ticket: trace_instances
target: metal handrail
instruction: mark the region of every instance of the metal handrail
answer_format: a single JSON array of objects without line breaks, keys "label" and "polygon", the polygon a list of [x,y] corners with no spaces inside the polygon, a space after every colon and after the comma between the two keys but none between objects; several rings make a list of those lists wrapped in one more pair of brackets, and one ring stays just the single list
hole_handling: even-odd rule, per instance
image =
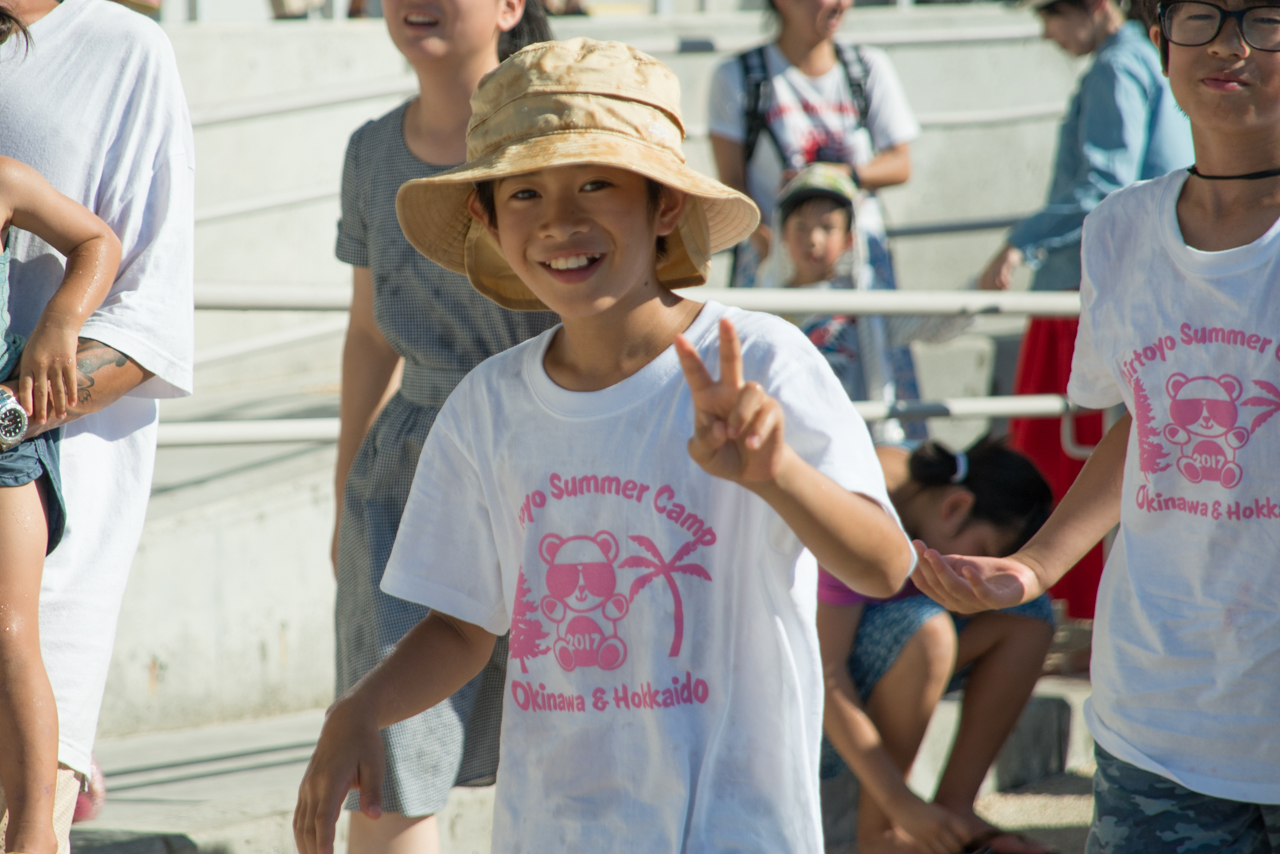
[{"label": "metal handrail", "polygon": [[[163,447],[301,443],[332,443],[337,441],[340,424],[339,418],[302,418],[294,419],[187,422],[160,422],[158,444]],[[913,420],[940,417],[994,418],[1057,418],[1068,411],[1068,401],[1060,395],[1022,395],[1014,396],[945,399],[933,401],[901,401],[893,403],[858,401],[852,403],[864,420],[870,422],[888,419]]]},{"label": "metal handrail", "polygon": [[[1079,294],[1073,291],[1050,292],[953,290],[943,291],[808,289],[760,289],[703,287],[680,290],[681,295],[697,301],[715,300],[727,305],[778,314],[924,315],[1010,314],[1049,317],[1076,317],[1079,312]],[[307,286],[287,285],[202,284],[195,287],[196,309],[244,310],[332,311],[345,310],[350,306],[351,292],[348,287],[328,285]]]}]

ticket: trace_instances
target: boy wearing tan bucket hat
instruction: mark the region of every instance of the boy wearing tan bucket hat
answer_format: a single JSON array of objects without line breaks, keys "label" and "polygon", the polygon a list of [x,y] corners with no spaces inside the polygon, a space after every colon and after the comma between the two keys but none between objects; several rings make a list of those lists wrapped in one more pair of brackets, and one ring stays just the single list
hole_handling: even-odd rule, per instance
[{"label": "boy wearing tan bucket hat", "polygon": [[[339,807],[349,788],[359,788],[365,814],[379,814],[382,745],[377,730],[445,699],[481,669],[498,635],[512,633],[493,837],[494,851],[823,851],[816,771],[822,714],[822,683],[814,624],[817,561],[856,590],[880,597],[896,592],[913,565],[914,554],[894,515],[868,433],[824,360],[794,327],[774,317],[685,300],[671,290],[704,283],[710,255],[748,236],[758,219],[751,201],[684,165],[677,79],[664,65],[622,44],[580,40],[527,47],[483,80],[473,98],[466,165],[402,187],[397,207],[407,239],[433,261],[467,274],[477,290],[506,307],[558,311],[564,324],[483,363],[452,393],[427,439],[382,589],[433,609],[387,658],[332,708],[301,790],[294,827],[301,852],[329,852]],[[714,379],[703,360],[720,363]]]}]

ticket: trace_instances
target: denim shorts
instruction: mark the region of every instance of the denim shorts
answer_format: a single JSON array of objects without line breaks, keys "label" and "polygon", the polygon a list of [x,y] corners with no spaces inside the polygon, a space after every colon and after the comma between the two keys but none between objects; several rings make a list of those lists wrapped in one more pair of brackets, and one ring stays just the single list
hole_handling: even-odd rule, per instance
[{"label": "denim shorts", "polygon": [[0,487],[14,487],[24,485],[45,477],[48,533],[47,553],[52,552],[62,538],[65,529],[66,513],[60,479],[59,445],[62,429],[58,428],[24,441],[7,451],[0,452]]},{"label": "denim shorts", "polygon": [[1086,846],[1086,854],[1147,854],[1151,852],[1178,852],[1182,854],[1272,854],[1280,851],[1280,805],[1260,805],[1221,799],[1191,791],[1169,779],[1129,764],[1095,745],[1097,768],[1094,778],[1094,816]]},{"label": "denim shorts", "polygon": [[[948,612],[941,605],[922,594],[900,599],[866,605],[859,623],[852,652],[848,660],[848,671],[862,702],[866,704],[874,688],[896,661],[911,638],[933,617]],[[1049,597],[1045,594],[1029,602],[996,612],[1038,619],[1053,625],[1053,612]],[[847,767],[828,740],[823,736],[820,775],[823,780],[841,774]],[[962,688],[967,678],[969,666],[954,673],[947,690],[952,691]],[[951,615],[958,634],[972,620],[974,616]]]}]

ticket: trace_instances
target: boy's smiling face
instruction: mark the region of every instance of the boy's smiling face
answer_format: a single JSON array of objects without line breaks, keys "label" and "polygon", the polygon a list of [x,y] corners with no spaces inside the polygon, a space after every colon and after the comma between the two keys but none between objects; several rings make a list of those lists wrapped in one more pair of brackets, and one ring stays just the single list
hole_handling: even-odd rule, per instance
[{"label": "boy's smiling face", "polygon": [[621,303],[635,304],[653,295],[646,285],[656,285],[656,238],[672,234],[684,209],[685,195],[666,188],[654,207],[650,202],[646,177],[614,166],[570,165],[552,167],[495,181],[494,192],[496,223],[489,222],[474,193],[468,203],[472,215],[493,232],[512,270],[546,306],[568,321],[601,313]]},{"label": "boy's smiling face", "polygon": [[[1235,20],[1226,20],[1215,39],[1206,45],[1193,47],[1170,44],[1167,72],[1172,90],[1179,105],[1188,116],[1194,128],[1220,133],[1274,132],[1280,125],[1280,53],[1254,49],[1245,43]],[[1229,11],[1265,4],[1238,0],[1215,3]],[[1280,20],[1280,8],[1276,8],[1276,18]]]}]

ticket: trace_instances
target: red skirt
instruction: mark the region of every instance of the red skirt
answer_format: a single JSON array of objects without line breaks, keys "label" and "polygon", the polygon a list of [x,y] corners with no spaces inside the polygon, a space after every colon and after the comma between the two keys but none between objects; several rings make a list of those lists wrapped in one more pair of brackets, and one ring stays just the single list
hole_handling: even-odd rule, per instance
[{"label": "red skirt", "polygon": [[[1074,318],[1033,318],[1022,341],[1015,381],[1015,394],[1065,394],[1068,384],[1078,323]],[[1061,440],[1061,419],[1012,419],[1010,423],[1010,446],[1031,458],[1049,483],[1056,502],[1061,500],[1082,469],[1084,461],[1071,458],[1063,452]],[[1098,544],[1050,590],[1052,598],[1066,600],[1068,617],[1092,620],[1103,566],[1102,545]],[[1101,413],[1075,416],[1075,442],[1085,446],[1096,445],[1104,435]]]}]

